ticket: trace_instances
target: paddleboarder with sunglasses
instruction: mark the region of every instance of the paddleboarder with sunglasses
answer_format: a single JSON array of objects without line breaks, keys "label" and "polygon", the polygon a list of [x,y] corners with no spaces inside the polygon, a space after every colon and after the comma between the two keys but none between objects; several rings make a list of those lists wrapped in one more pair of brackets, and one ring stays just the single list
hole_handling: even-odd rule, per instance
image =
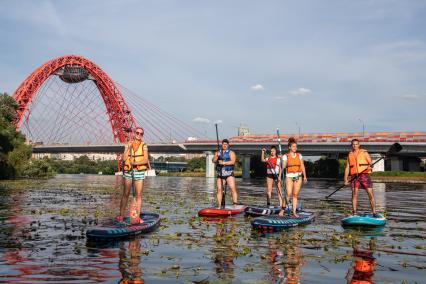
[{"label": "paddleboarder with sunglasses", "polygon": [[136,224],[144,222],[140,218],[141,205],[142,201],[142,197],[143,183],[146,171],[149,165],[148,145],[142,139],[144,132],[143,127],[137,127],[134,132],[133,138],[125,147],[123,155],[124,166],[123,171],[124,183],[124,187],[120,205],[120,214],[117,218],[117,222],[123,222],[125,218],[125,213],[129,196],[132,190],[132,199],[130,211],[130,220],[131,224]]}]

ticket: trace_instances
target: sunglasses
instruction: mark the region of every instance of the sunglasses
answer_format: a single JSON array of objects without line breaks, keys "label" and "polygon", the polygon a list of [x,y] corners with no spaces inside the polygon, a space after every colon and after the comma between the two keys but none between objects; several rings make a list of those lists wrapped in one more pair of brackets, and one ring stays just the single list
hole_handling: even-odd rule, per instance
[{"label": "sunglasses", "polygon": [[144,133],[142,132],[134,132],[138,135],[142,135]]}]

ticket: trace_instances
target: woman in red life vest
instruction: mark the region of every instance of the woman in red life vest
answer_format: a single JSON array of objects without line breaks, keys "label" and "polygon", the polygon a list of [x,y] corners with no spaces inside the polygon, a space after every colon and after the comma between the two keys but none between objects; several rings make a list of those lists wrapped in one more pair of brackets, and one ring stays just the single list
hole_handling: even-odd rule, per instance
[{"label": "woman in red life vest", "polygon": [[302,185],[302,176],[303,178],[303,182],[307,184],[307,178],[303,158],[301,154],[297,152],[297,144],[295,139],[292,136],[288,141],[289,152],[282,157],[282,170],[286,170],[286,180],[285,178],[288,199],[292,198],[292,210],[294,217],[299,217],[296,211],[297,207],[297,203],[298,195]]},{"label": "woman in red life vest", "polygon": [[372,182],[369,175],[372,171],[371,165],[372,163],[371,158],[367,151],[360,148],[359,140],[353,139],[351,142],[352,150],[349,152],[346,165],[344,180],[345,185],[349,185],[349,179],[352,179],[351,185],[352,187],[352,199],[353,215],[357,215],[357,200],[358,190],[361,186],[367,191],[370,202],[370,204],[373,214],[376,215],[375,203],[375,199],[373,189]]},{"label": "woman in red life vest", "polygon": [[266,163],[267,173],[266,177],[267,185],[267,192],[266,190],[267,198],[267,206],[270,207],[270,202],[272,195],[272,191],[274,180],[276,185],[279,202],[281,209],[283,206],[283,202],[282,198],[281,189],[280,168],[280,159],[277,155],[277,150],[275,146],[271,146],[270,151],[270,157],[265,157],[266,148],[262,148],[261,157],[262,162]]}]

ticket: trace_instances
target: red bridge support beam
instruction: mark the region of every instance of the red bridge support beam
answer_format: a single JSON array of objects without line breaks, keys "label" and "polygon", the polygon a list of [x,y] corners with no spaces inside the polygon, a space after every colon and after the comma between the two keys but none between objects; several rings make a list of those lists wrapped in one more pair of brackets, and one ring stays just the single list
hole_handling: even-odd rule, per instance
[{"label": "red bridge support beam", "polygon": [[47,78],[60,68],[68,65],[75,66],[79,66],[87,70],[92,77],[100,92],[106,107],[115,142],[119,143],[123,143],[127,141],[130,134],[129,130],[133,128],[136,124],[133,116],[120,91],[117,87],[112,79],[97,65],[93,62],[81,56],[70,55],[52,59],[39,67],[23,81],[13,95],[18,104],[17,115],[14,122],[19,130],[25,114],[34,96]]}]

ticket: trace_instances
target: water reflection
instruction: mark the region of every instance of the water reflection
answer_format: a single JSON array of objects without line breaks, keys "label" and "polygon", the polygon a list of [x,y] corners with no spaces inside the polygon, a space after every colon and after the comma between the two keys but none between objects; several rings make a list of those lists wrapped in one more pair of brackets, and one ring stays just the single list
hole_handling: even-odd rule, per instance
[{"label": "water reflection", "polygon": [[[241,216],[208,223],[196,217],[196,211],[214,202],[214,179],[166,177],[148,178],[144,190],[143,208],[148,211],[161,213],[162,225],[157,231],[137,239],[103,247],[88,244],[85,235],[87,227],[96,225],[101,219],[114,217],[117,212],[121,191],[114,187],[117,176],[63,176],[43,181],[17,181],[0,190],[0,282],[17,283],[51,282],[56,283],[129,283],[144,280],[149,283],[187,283],[204,281],[214,283],[319,283],[341,283],[346,274],[348,283],[362,281],[382,283],[421,282],[424,272],[420,267],[424,267],[423,257],[398,253],[413,251],[420,255],[425,254],[424,241],[426,234],[426,223],[424,211],[426,185],[388,184],[375,183],[377,204],[387,211],[388,221],[386,226],[376,230],[367,231],[343,229],[339,221],[349,214],[351,194],[348,188],[335,193],[332,201],[319,201],[332,191],[327,187],[337,182],[311,181],[301,193],[304,208],[316,212],[318,217],[314,223],[264,237],[259,237],[252,232],[249,220]],[[253,204],[259,203],[264,197],[264,180],[237,180],[242,201]],[[361,209],[369,211],[367,195],[362,193]],[[374,252],[374,245],[370,245],[365,237],[373,237],[380,254]],[[399,268],[397,273],[392,269],[382,269],[382,265]],[[352,237],[358,238],[362,243],[352,244]],[[396,251],[390,254],[381,249]],[[171,262],[179,267],[173,270]]]},{"label": "water reflection", "polygon": [[144,283],[142,278],[141,257],[141,244],[139,239],[135,239],[128,242],[121,242],[119,252],[119,270],[122,276],[119,282],[121,284],[132,284],[130,283],[137,284]]},{"label": "water reflection", "polygon": [[382,183],[375,183],[374,186],[374,193],[375,197],[376,207],[377,212],[386,212],[386,184]]},{"label": "water reflection", "polygon": [[355,259],[353,261],[348,271],[346,278],[348,284],[370,284],[374,283],[373,276],[374,278],[374,270],[377,264],[374,255],[376,244],[376,239],[371,237],[367,245],[363,246],[359,240],[355,238],[352,243],[353,250],[352,254]]},{"label": "water reflection", "polygon": [[301,244],[303,235],[302,231],[296,229],[287,231],[278,237],[274,238],[272,233],[268,239],[268,252],[266,256],[260,256],[268,262],[271,268],[269,275],[270,280],[274,283],[279,283],[292,284],[301,283],[301,269],[303,265],[303,255],[301,249]]},{"label": "water reflection", "polygon": [[213,261],[215,265],[215,271],[218,278],[226,280],[231,280],[235,278],[234,270],[235,266],[234,259],[237,253],[236,248],[238,244],[238,237],[236,233],[237,224],[230,222],[226,222],[219,219],[215,224],[216,230],[214,238],[215,244],[212,248],[213,257]]}]

